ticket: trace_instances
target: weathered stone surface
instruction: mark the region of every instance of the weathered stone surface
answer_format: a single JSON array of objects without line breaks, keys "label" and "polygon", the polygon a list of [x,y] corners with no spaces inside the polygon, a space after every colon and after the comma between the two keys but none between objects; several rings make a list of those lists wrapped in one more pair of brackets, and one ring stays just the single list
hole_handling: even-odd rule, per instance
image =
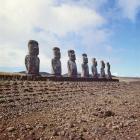
[{"label": "weathered stone surface", "polygon": [[30,54],[26,55],[25,60],[25,65],[27,70],[27,74],[32,75],[39,75],[40,60],[38,56],[39,54],[39,49],[38,42],[34,40],[30,40],[28,43],[28,47],[29,53]]},{"label": "weathered stone surface", "polygon": [[68,76],[71,77],[77,77],[77,66],[75,60],[76,60],[75,51],[73,50],[69,50],[68,53],[69,59],[67,63],[68,71]]},{"label": "weathered stone surface", "polygon": [[107,77],[108,79],[112,79],[111,71],[110,70],[110,65],[108,61],[107,63]]},{"label": "weathered stone surface", "polygon": [[82,54],[83,59],[82,68],[82,75],[80,76],[87,78],[85,77],[89,77],[89,72],[88,61],[87,54]]},{"label": "weathered stone surface", "polygon": [[92,71],[93,78],[98,78],[97,63],[96,58],[93,58],[92,61],[92,69],[91,67]]},{"label": "weathered stone surface", "polygon": [[61,61],[60,60],[61,56],[60,49],[58,47],[54,47],[53,50],[54,57],[51,62],[52,68],[52,74],[55,76],[61,76],[61,71],[62,73],[61,66]]},{"label": "weathered stone surface", "polygon": [[101,78],[105,78],[105,65],[104,61],[101,61],[101,64],[100,75]]}]

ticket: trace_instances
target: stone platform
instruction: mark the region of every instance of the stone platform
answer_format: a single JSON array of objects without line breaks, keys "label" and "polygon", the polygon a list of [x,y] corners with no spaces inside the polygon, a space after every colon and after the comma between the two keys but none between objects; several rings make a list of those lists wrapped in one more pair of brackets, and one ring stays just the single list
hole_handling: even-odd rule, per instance
[{"label": "stone platform", "polygon": [[104,82],[102,81],[111,82],[119,82],[119,80],[114,78],[113,79],[101,78],[96,79],[94,78],[84,78],[80,77],[76,78],[66,77],[62,77],[46,76],[38,76],[22,75],[0,75],[0,80],[13,80],[13,81],[17,80],[21,80],[36,81],[49,81],[47,80],[54,81],[81,81],[85,82],[86,81],[90,82],[91,80],[91,82],[93,81],[97,81]]}]

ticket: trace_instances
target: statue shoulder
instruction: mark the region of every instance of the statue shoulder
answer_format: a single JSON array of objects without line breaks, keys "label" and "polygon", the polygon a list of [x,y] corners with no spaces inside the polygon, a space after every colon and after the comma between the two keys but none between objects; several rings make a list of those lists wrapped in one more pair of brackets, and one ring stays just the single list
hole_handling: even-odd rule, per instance
[{"label": "statue shoulder", "polygon": [[25,58],[29,58],[30,56],[31,55],[26,55]]},{"label": "statue shoulder", "polygon": [[54,58],[53,59],[52,57],[51,62],[54,62]]},{"label": "statue shoulder", "polygon": [[68,59],[67,64],[70,64],[72,62],[69,60]]},{"label": "statue shoulder", "polygon": [[29,61],[30,57],[30,55],[26,55],[25,58],[25,62]]},{"label": "statue shoulder", "polygon": [[40,63],[40,58],[38,56],[37,58]]},{"label": "statue shoulder", "polygon": [[98,65],[97,60],[95,64],[97,66]]},{"label": "statue shoulder", "polygon": [[83,69],[85,65],[82,63],[81,65]]}]

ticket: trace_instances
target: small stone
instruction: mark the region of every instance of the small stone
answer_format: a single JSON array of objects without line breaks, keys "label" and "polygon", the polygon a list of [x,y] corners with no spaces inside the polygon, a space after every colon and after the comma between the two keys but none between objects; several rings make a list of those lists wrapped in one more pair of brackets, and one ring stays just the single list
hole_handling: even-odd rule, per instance
[{"label": "small stone", "polygon": [[110,139],[111,140],[116,140],[116,137],[115,136]]},{"label": "small stone", "polygon": [[131,118],[135,119],[137,117],[134,115],[132,115],[128,118]]},{"label": "small stone", "polygon": [[132,125],[136,125],[134,124],[135,120],[128,120],[128,122],[127,120],[125,124],[124,122],[124,126],[126,127]]},{"label": "small stone", "polygon": [[54,130],[52,135],[54,136],[58,136],[58,134],[57,130]]},{"label": "small stone", "polygon": [[88,122],[89,118],[89,116],[87,115],[82,115],[81,118],[81,122]]},{"label": "small stone", "polygon": [[31,126],[27,124],[26,127],[26,129],[32,129],[32,127]]},{"label": "small stone", "polygon": [[90,121],[95,122],[96,122],[96,118],[91,117],[90,120]]},{"label": "small stone", "polygon": [[85,128],[81,129],[84,131],[82,132],[87,132],[87,129]]},{"label": "small stone", "polygon": [[35,135],[35,132],[31,131],[28,133],[33,136]]},{"label": "small stone", "polygon": [[117,130],[121,127],[118,125],[114,125],[116,126],[112,126],[113,131],[114,130]]},{"label": "small stone", "polygon": [[45,129],[48,125],[49,124],[43,124],[43,126]]},{"label": "small stone", "polygon": [[105,135],[106,131],[107,133],[107,128],[103,127],[96,127],[98,128],[94,128],[93,130],[96,135],[100,135],[98,134],[102,135]]},{"label": "small stone", "polygon": [[23,114],[20,112],[17,114],[20,116]]},{"label": "small stone", "polygon": [[70,122],[67,124],[68,128],[73,128],[75,126],[73,122]]},{"label": "small stone", "polygon": [[97,107],[96,106],[95,110],[100,111],[101,111],[101,108]]},{"label": "small stone", "polygon": [[12,132],[16,130],[15,129],[14,127],[8,127],[7,130],[8,132]]},{"label": "small stone", "polygon": [[110,117],[115,115],[115,113],[111,111],[105,111],[104,114],[105,117]]},{"label": "small stone", "polygon": [[112,127],[112,124],[110,123],[109,122],[106,126],[108,129]]},{"label": "small stone", "polygon": [[61,133],[61,136],[63,136],[65,135],[65,131],[61,131],[60,135]]},{"label": "small stone", "polygon": [[104,127],[107,125],[104,123],[102,123],[101,126]]},{"label": "small stone", "polygon": [[44,126],[42,125],[37,125],[36,127],[37,129],[44,128]]}]

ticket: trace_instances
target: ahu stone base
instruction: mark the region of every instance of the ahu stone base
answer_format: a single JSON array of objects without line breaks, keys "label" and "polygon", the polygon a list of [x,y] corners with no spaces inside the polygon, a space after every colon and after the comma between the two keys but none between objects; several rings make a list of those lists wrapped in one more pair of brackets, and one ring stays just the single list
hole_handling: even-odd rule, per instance
[{"label": "ahu stone base", "polygon": [[102,82],[106,81],[107,82],[119,82],[119,80],[114,78],[113,79],[103,78],[96,78],[98,79],[94,78],[86,78],[80,77],[76,78],[68,77],[63,77],[47,76],[43,76],[27,75],[15,75],[9,74],[11,75],[0,75],[0,80],[14,80],[12,81],[18,80],[22,80],[37,81],[49,81],[47,80],[54,81],[78,81],[82,82],[82,81],[84,82],[89,81],[87,82],[92,81],[90,82],[94,81],[92,82],[96,81],[94,82],[98,81],[97,82],[99,81]]}]

